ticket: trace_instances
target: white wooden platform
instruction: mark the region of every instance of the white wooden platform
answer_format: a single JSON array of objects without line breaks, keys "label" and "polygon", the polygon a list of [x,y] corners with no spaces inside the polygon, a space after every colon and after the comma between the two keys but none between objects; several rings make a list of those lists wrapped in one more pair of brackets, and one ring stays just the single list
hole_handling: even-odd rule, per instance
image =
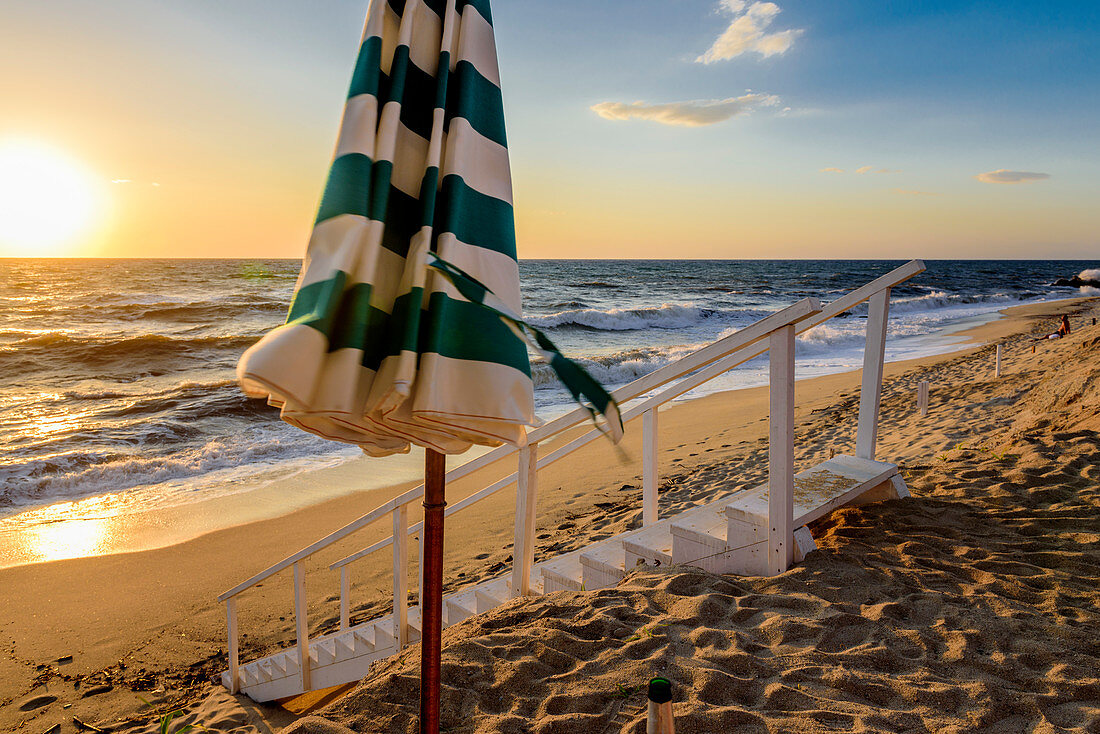
[{"label": "white wooden platform", "polygon": [[[637,565],[691,565],[720,574],[761,575],[767,572],[766,557],[768,538],[768,490],[767,485],[736,493],[635,530],[532,566],[532,592],[539,595],[564,590],[587,591],[614,586]],[[794,477],[795,561],[813,549],[813,542],[805,525],[839,507],[882,499],[909,496],[895,465],[839,455]],[[372,662],[398,653],[392,614],[309,641],[309,678],[312,690],[362,679]],[[256,701],[267,701],[303,693],[296,647],[239,667],[240,690]],[[500,606],[513,596],[510,574],[469,586],[444,598],[444,627]],[[420,607],[408,608],[409,642],[415,642],[420,636]],[[230,686],[229,671],[222,674],[223,685]]]}]

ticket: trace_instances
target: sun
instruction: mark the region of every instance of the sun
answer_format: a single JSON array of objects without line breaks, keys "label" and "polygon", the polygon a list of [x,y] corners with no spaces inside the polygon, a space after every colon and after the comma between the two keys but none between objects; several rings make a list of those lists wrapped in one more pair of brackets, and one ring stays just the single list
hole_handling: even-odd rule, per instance
[{"label": "sun", "polygon": [[80,164],[63,153],[43,144],[27,141],[0,141],[0,255],[36,257],[54,256],[66,253],[82,235],[88,235],[101,212],[100,182]]}]

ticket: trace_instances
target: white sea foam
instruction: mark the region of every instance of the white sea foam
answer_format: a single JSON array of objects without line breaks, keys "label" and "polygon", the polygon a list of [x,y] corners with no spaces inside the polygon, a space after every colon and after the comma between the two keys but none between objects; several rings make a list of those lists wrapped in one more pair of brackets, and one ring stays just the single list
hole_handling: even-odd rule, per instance
[{"label": "white sea foam", "polygon": [[528,317],[528,321],[537,327],[548,328],[575,326],[607,331],[621,331],[653,328],[672,329],[685,328],[713,315],[714,311],[698,307],[693,304],[666,304],[653,308],[617,309],[600,310],[596,309],[573,309],[541,316]]},{"label": "white sea foam", "polygon": [[21,508],[63,499],[71,499],[194,477],[227,468],[248,467],[260,472],[268,463],[331,453],[357,454],[355,449],[301,434],[275,423],[271,428],[254,431],[251,437],[244,439],[239,435],[212,440],[197,449],[179,451],[168,457],[135,455],[113,456],[94,453],[72,452],[27,461],[15,466],[0,466],[0,484],[18,484],[24,488],[21,493],[5,495],[0,503],[0,515],[17,511]]},{"label": "white sea foam", "polygon": [[956,294],[948,294],[938,290],[922,296],[909,298],[899,298],[891,300],[890,309],[892,313],[909,313],[925,311],[934,311],[939,309],[980,304],[990,304],[1016,302],[1018,298],[1005,293],[975,296],[967,296]]},{"label": "white sea foam", "polygon": [[1078,275],[1079,278],[1083,280],[1100,281],[1100,268],[1095,269],[1088,269],[1081,271]]}]

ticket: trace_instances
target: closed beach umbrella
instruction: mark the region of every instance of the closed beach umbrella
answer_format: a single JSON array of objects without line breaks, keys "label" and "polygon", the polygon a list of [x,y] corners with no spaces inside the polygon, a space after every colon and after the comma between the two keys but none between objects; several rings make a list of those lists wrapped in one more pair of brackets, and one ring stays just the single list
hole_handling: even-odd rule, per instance
[{"label": "closed beach umbrella", "polygon": [[[488,0],[371,0],[334,158],[287,320],[242,355],[237,374],[245,392],[281,408],[283,420],[317,435],[359,446],[375,457],[409,450],[411,443],[428,449],[425,495],[425,579],[423,660],[438,672],[444,454],[462,453],[472,445],[525,445],[527,427],[535,425],[528,345],[542,355],[577,399],[586,398],[614,439],[622,433],[616,404],[600,386],[522,320],[508,153],[492,22]],[[431,730],[431,711],[422,710],[422,727]]]}]

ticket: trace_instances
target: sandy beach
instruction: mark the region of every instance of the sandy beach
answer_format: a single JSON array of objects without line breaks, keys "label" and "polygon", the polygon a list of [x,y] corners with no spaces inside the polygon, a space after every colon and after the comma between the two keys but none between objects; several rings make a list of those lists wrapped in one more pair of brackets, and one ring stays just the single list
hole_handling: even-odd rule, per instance
[{"label": "sandy beach", "polygon": [[[1100,731],[1100,611],[1100,392],[1100,329],[1095,301],[1077,300],[1008,309],[1006,317],[966,333],[975,345],[954,354],[887,364],[878,455],[901,465],[913,499],[839,510],[813,528],[820,550],[787,573],[774,579],[719,577],[684,568],[635,572],[616,588],[517,600],[444,631],[444,725],[449,731],[644,732],[644,681],[658,673],[676,683],[677,731]],[[0,730],[77,732],[80,721],[106,731],[154,731],[157,716],[181,710],[172,727],[196,721],[216,731],[368,732],[415,731],[419,659],[416,647],[373,668],[369,678],[337,701],[321,693],[279,706],[259,706],[210,682],[225,666],[225,617],[216,595],[409,487],[405,485],[354,493],[156,549],[0,569]],[[661,515],[761,482],[766,472],[767,391],[761,388],[712,395],[662,411]],[[540,473],[538,561],[630,528],[640,520],[640,431],[629,428],[621,456],[600,441]],[[853,444],[860,374],[848,372],[798,382],[796,461],[807,467]],[[507,491],[500,500],[447,519],[447,588],[501,573],[510,564],[513,504]],[[290,574],[281,574],[241,597],[242,658],[247,660],[294,642]],[[308,560],[310,635],[336,628],[338,577],[326,565],[389,534],[380,523]],[[371,618],[389,607],[389,555],[383,551],[353,566],[353,620]],[[502,464],[448,488],[452,503],[506,473]],[[1075,332],[1067,340],[1035,341],[1032,335],[1053,331],[1060,313],[1070,313]],[[323,480],[355,484],[358,461],[328,471]],[[931,382],[930,415],[915,412],[916,384]],[[1005,375],[993,379],[993,343],[1004,345]],[[170,518],[150,515],[144,533],[168,532]]]}]

